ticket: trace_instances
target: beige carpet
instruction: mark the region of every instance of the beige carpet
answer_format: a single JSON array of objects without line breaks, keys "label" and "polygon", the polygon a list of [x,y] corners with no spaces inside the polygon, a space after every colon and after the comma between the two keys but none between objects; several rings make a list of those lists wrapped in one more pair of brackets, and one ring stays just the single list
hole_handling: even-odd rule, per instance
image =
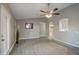
[{"label": "beige carpet", "polygon": [[13,55],[67,55],[68,54],[68,50],[67,47],[62,46],[56,43],[51,40],[49,40],[41,38],[42,39],[33,39],[21,40],[17,46],[16,44],[13,50],[10,54]]}]

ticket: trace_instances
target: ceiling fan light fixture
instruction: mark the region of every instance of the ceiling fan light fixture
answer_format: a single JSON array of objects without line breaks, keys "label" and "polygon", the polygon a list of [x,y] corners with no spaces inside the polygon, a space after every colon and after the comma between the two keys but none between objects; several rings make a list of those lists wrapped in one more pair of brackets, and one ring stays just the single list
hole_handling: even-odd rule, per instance
[{"label": "ceiling fan light fixture", "polygon": [[52,14],[46,14],[45,17],[48,18],[52,17]]},{"label": "ceiling fan light fixture", "polygon": [[50,3],[48,3],[47,6],[47,8],[48,6],[47,11],[40,10],[40,12],[46,13],[43,15],[47,18],[49,18],[55,15],[60,15],[60,13],[55,12],[59,9],[58,8],[50,9]]},{"label": "ceiling fan light fixture", "polygon": [[50,13],[53,13],[53,10],[50,10]]}]

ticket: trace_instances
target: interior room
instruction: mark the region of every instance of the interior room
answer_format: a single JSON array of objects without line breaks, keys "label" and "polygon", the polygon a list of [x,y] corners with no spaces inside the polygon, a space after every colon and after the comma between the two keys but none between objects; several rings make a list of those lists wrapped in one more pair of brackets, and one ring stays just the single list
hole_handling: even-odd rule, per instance
[{"label": "interior room", "polygon": [[78,55],[79,53],[79,3],[0,3],[0,55]]}]

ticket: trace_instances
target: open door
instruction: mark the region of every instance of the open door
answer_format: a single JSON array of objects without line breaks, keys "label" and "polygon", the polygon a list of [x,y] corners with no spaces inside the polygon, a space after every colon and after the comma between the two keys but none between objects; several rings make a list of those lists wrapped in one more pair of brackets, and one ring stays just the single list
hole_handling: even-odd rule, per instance
[{"label": "open door", "polygon": [[0,21],[1,25],[1,38],[0,36],[1,40],[0,39],[1,47],[1,55],[6,54],[8,49],[8,36],[7,38],[8,34],[8,23],[7,12],[6,8],[2,5],[1,6],[1,23]]}]

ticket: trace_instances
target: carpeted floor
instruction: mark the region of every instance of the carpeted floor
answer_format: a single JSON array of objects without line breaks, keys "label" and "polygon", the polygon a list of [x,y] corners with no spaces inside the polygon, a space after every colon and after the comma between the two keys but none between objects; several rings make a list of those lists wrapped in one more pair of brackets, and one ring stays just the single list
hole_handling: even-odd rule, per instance
[{"label": "carpeted floor", "polygon": [[56,43],[51,40],[46,39],[42,38],[40,39],[33,39],[21,40],[18,45],[15,45],[15,46],[11,53],[9,54],[14,55],[67,55],[68,53],[68,48],[60,45]]}]

